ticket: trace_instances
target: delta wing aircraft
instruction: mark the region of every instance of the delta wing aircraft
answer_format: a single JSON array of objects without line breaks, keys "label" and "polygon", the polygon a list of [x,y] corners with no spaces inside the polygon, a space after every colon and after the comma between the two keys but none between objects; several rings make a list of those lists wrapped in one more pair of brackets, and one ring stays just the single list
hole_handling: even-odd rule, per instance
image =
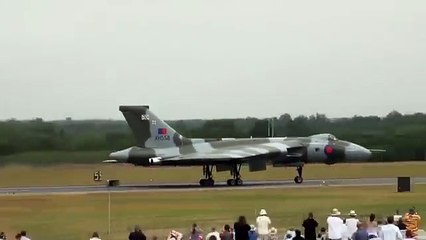
[{"label": "delta wing aircraft", "polygon": [[305,163],[324,163],[329,165],[341,162],[359,162],[369,160],[372,153],[367,149],[354,143],[338,139],[331,134],[319,134],[306,137],[245,138],[201,139],[186,138],[177,132],[166,123],[160,119],[150,111],[149,106],[120,106],[119,109],[123,114],[137,141],[137,145],[120,151],[112,152],[109,156],[111,160],[103,161],[111,163],[128,163],[143,166],[202,166],[204,176],[200,181],[200,186],[214,186],[213,170],[214,166],[217,172],[229,171],[232,177],[226,181],[229,186],[236,186],[244,184],[240,172],[242,164],[247,164],[249,171],[263,171],[267,169],[267,164],[271,162],[273,167],[297,167],[297,176],[293,179],[297,183],[303,183],[302,172]]}]

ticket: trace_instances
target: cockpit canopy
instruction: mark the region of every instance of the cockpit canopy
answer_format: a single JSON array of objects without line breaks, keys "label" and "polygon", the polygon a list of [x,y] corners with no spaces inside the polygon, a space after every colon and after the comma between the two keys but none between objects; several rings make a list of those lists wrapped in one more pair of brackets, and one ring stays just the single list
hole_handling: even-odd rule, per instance
[{"label": "cockpit canopy", "polygon": [[332,134],[328,133],[325,133],[321,134],[317,134],[310,136],[313,138],[323,140],[333,141],[337,141],[338,139]]}]

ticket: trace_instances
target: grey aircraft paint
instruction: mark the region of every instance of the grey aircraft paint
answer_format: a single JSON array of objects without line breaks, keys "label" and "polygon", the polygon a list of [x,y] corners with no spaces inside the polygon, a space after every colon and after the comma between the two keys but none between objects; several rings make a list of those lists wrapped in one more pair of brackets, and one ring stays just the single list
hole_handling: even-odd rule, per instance
[{"label": "grey aircraft paint", "polygon": [[266,170],[266,164],[271,162],[274,167],[285,166],[297,167],[298,176],[295,177],[295,183],[303,182],[302,170],[305,163],[318,163],[333,164],[341,162],[359,162],[369,160],[372,153],[367,149],[359,145],[346,141],[340,140],[331,134],[318,134],[307,137],[244,138],[208,139],[194,139],[184,137],[150,111],[149,106],[120,106],[120,110],[123,114],[137,141],[137,145],[124,150],[111,153],[109,157],[113,160],[107,162],[122,162],[145,166],[157,165],[162,166],[203,166],[203,173],[205,178],[200,180],[201,185],[210,186],[214,184],[212,172],[215,165],[217,171],[229,171],[233,177],[227,181],[229,185],[241,185],[240,166],[248,163],[250,171],[261,171]]}]

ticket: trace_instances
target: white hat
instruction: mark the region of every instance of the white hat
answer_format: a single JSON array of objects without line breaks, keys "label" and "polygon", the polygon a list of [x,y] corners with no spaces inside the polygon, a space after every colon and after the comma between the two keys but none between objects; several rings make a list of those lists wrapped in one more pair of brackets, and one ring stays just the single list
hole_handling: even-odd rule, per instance
[{"label": "white hat", "polygon": [[356,212],[354,211],[356,210],[350,210],[349,215],[352,216],[357,216]]},{"label": "white hat", "polygon": [[250,225],[250,229],[251,227],[250,231],[256,231],[256,227],[254,225]]},{"label": "white hat", "polygon": [[267,215],[267,213],[265,209],[261,209],[260,212],[259,216],[260,215]]},{"label": "white hat", "polygon": [[338,210],[337,208],[334,208],[332,211],[331,215],[333,216],[337,216],[341,214]]},{"label": "white hat", "polygon": [[273,227],[270,229],[270,234],[277,234],[277,229]]}]

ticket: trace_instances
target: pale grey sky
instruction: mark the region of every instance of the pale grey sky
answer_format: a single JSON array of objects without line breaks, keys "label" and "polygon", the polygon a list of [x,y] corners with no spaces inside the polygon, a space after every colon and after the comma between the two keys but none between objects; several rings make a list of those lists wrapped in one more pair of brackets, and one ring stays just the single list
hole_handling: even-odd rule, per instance
[{"label": "pale grey sky", "polygon": [[46,1],[0,0],[0,119],[41,117],[48,120],[64,118],[68,116],[78,119],[104,118],[123,119],[117,107],[122,104],[149,104],[152,110],[165,119],[256,117],[268,117],[287,112],[294,116],[301,114],[326,113],[330,118],[358,115],[384,115],[395,109],[403,113],[426,112],[426,0],[399,1],[385,0],[332,1],[248,0],[181,0],[177,1],[145,0],[94,0]]}]

